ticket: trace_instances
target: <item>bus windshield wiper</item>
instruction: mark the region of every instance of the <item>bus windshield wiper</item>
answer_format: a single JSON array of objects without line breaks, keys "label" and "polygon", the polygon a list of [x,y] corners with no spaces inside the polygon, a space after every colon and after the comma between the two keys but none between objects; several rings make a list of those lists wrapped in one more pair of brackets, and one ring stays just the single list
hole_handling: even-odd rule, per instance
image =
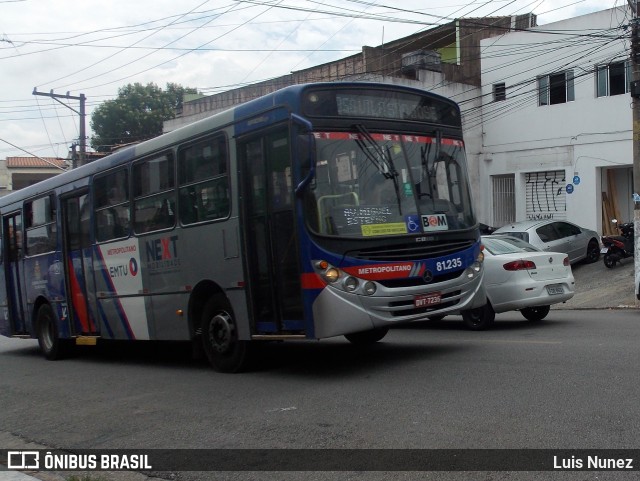
[{"label": "bus windshield wiper", "polygon": [[364,125],[360,124],[353,125],[360,135],[355,141],[367,158],[378,170],[385,178],[393,180],[398,207],[400,216],[402,214],[401,202],[398,178],[398,173],[395,167],[389,147],[387,145],[386,152],[374,139]]},{"label": "bus windshield wiper", "polygon": [[390,179],[396,177],[397,173],[393,166],[389,152],[385,153],[384,149],[376,142],[366,128],[360,124],[353,125],[360,135],[356,140],[356,142],[367,158],[378,170],[385,178]]}]

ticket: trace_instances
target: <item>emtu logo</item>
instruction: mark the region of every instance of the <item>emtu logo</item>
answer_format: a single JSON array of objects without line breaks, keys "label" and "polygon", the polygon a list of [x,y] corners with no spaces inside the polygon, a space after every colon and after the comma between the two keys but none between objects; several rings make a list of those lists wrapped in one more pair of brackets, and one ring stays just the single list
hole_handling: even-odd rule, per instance
[{"label": "emtu logo", "polygon": [[137,275],[138,271],[138,266],[137,262],[135,258],[131,258],[129,264],[129,271],[131,274],[131,275],[135,277]]}]

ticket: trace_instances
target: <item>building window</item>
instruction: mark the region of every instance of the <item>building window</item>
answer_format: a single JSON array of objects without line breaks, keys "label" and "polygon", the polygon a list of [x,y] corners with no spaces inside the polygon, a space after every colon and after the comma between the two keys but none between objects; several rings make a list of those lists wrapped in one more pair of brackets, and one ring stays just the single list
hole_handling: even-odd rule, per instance
[{"label": "building window", "polygon": [[563,72],[543,76],[538,78],[538,91],[539,105],[550,105],[570,102],[575,100],[574,85],[574,79],[573,70],[568,70]]},{"label": "building window", "polygon": [[493,100],[496,101],[505,101],[506,99],[506,88],[505,83],[499,83],[493,85]]},{"label": "building window", "polygon": [[596,67],[596,85],[597,97],[610,96],[624,94],[629,92],[629,86],[631,78],[631,65],[628,60],[623,62],[616,62]]}]

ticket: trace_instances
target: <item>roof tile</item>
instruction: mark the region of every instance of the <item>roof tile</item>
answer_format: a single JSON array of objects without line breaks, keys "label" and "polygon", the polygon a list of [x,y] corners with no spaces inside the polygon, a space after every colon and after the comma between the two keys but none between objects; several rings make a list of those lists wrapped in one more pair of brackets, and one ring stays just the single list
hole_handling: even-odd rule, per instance
[{"label": "roof tile", "polygon": [[57,167],[66,168],[68,165],[66,159],[47,157],[40,158],[34,157],[6,157],[6,168],[53,168]]}]

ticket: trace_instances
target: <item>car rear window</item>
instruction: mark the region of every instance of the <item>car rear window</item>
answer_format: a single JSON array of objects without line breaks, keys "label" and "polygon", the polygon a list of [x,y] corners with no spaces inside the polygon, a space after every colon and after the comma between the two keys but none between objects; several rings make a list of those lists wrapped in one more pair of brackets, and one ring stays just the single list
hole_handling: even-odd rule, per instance
[{"label": "car rear window", "polygon": [[485,250],[494,255],[527,252],[524,248],[515,244],[507,239],[487,238],[483,238],[482,240]]},{"label": "car rear window", "polygon": [[519,232],[509,231],[507,232],[502,232],[498,234],[502,235],[506,235],[520,239],[526,242],[529,242],[529,236],[527,232]]}]

